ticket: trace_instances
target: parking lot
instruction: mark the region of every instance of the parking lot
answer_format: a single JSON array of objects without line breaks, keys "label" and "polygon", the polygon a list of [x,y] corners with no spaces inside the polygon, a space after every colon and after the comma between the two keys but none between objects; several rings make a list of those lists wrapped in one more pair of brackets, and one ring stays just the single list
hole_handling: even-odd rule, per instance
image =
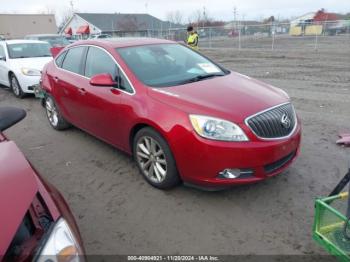
[{"label": "parking lot", "polygon": [[53,130],[47,121],[44,110],[34,97],[28,97],[22,100],[17,99],[6,89],[0,89],[0,106],[9,105],[21,107],[27,110],[28,116],[24,121],[5,133],[15,141],[42,176],[58,187],[65,197],[76,217],[88,254],[280,254],[325,254],[311,239],[314,197],[327,195],[345,173],[350,155],[350,149],[335,145],[338,131],[350,129],[350,40],[346,38],[334,38],[330,45],[317,52],[312,49],[293,49],[291,41],[289,51],[253,49],[220,49],[202,50],[205,54],[228,68],[280,87],[289,93],[303,122],[303,133],[302,152],[299,158],[286,172],[276,177],[255,185],[235,187],[229,190],[217,192],[207,192],[181,186],[169,191],[156,190],[144,181],[132,159],[123,153],[75,128],[60,132]]}]

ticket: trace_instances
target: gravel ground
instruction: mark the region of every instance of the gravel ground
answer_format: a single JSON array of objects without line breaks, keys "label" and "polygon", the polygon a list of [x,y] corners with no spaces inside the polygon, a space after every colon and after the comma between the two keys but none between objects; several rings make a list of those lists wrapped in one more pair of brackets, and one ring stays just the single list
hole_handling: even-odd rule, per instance
[{"label": "gravel ground", "polygon": [[328,195],[332,188],[346,172],[350,149],[335,145],[338,130],[350,129],[350,41],[332,42],[332,47],[316,52],[311,50],[282,52],[278,51],[219,49],[203,51],[210,57],[231,69],[280,87],[289,93],[303,122],[303,132],[302,153],[298,160],[285,172],[279,176],[255,185],[237,187],[221,192],[206,192],[182,186],[170,191],[155,190],[143,180],[131,158],[116,149],[75,128],[62,132],[55,131],[50,127],[40,103],[32,96],[21,100],[15,99],[8,90],[0,89],[0,105],[12,105],[25,108],[29,114],[25,120],[5,133],[14,140],[41,174],[60,189],[70,205],[79,225],[88,254],[211,254],[320,255],[325,254],[311,239],[314,197]]}]

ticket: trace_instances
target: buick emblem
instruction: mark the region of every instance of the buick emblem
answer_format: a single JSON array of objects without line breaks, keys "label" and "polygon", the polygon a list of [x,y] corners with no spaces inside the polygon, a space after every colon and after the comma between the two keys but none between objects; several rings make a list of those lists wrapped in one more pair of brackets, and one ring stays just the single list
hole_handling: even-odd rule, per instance
[{"label": "buick emblem", "polygon": [[291,121],[289,117],[286,113],[284,113],[281,118],[281,124],[285,129],[289,129],[291,126]]}]

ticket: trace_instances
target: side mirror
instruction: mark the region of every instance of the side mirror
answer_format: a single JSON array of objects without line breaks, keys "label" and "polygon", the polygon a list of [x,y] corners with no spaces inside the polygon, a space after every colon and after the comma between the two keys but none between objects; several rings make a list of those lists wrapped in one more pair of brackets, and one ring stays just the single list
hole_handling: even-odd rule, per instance
[{"label": "side mirror", "polygon": [[6,57],[4,56],[0,56],[0,61],[6,61]]},{"label": "side mirror", "polygon": [[102,86],[113,87],[117,86],[117,84],[112,78],[110,74],[100,74],[93,76],[90,80],[90,84],[93,86]]},{"label": "side mirror", "polygon": [[14,107],[0,107],[0,132],[1,132],[12,126],[20,121],[26,116],[26,112],[22,109]]}]

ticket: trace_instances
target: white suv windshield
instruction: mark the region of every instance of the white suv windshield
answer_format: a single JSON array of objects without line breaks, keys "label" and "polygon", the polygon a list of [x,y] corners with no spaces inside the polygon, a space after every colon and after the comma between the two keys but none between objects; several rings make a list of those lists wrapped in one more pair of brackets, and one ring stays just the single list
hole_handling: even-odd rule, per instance
[{"label": "white suv windshield", "polygon": [[50,52],[50,45],[46,43],[19,43],[15,44],[9,44],[7,45],[9,56],[9,57],[13,59],[18,58],[22,58],[43,57],[48,57],[52,56]]},{"label": "white suv windshield", "polygon": [[158,87],[174,86],[202,80],[211,77],[222,76],[228,73],[228,72],[201,55],[184,46],[177,44],[158,44],[154,45],[148,45],[131,47],[119,48],[116,49],[123,59],[140,81],[149,86]]}]

